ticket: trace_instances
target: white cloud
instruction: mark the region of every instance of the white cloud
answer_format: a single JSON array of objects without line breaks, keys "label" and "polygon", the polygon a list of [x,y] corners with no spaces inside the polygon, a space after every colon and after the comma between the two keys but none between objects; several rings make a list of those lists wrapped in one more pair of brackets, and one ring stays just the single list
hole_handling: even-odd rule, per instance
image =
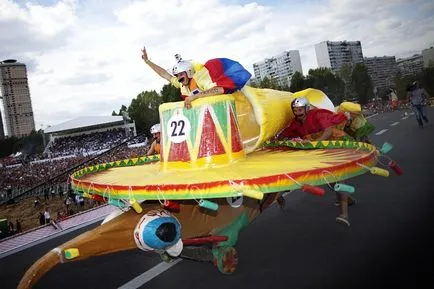
[{"label": "white cloud", "polygon": [[400,55],[411,54],[433,44],[434,36],[433,3],[427,0],[379,0],[375,1],[355,0],[329,0],[301,2],[293,1],[263,1],[240,4],[236,1],[210,0],[170,0],[124,1],[120,0],[104,1],[96,0],[78,1],[64,0],[52,5],[42,5],[26,2],[21,6],[11,1],[0,0],[0,58],[12,57],[31,64],[29,68],[29,80],[37,127],[42,123],[53,125],[74,116],[90,114],[110,114],[112,110],[118,110],[121,104],[129,105],[132,98],[142,91],[154,89],[159,91],[164,83],[140,58],[140,49],[146,44],[151,60],[168,69],[173,65],[175,53],[179,53],[186,59],[192,58],[203,62],[210,58],[225,57],[237,60],[252,72],[252,64],[288,49],[299,49],[304,72],[316,67],[314,44],[327,40],[361,40],[364,56]]}]

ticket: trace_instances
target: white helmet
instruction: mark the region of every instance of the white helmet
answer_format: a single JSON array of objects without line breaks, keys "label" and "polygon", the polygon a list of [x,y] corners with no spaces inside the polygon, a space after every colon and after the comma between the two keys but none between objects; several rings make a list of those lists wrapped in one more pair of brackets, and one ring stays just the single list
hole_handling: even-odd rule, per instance
[{"label": "white helmet", "polygon": [[172,74],[175,75],[177,74],[185,71],[187,73],[187,77],[190,78],[192,78],[194,73],[193,67],[191,62],[181,60],[175,65],[174,66],[172,70]]},{"label": "white helmet", "polygon": [[291,104],[291,109],[294,109],[294,107],[304,107],[308,108],[308,107],[310,104],[308,99],[304,97],[299,97],[294,99]]},{"label": "white helmet", "polygon": [[161,132],[161,127],[159,123],[154,125],[153,125],[150,130],[151,134],[152,134],[156,133]]}]

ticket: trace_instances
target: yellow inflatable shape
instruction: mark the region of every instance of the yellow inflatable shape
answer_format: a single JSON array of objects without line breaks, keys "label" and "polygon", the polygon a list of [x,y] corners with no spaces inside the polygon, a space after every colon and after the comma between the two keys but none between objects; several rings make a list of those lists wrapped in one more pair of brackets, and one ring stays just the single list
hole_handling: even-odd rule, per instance
[{"label": "yellow inflatable shape", "polygon": [[[262,146],[264,142],[274,136],[287,126],[289,122],[293,117],[290,107],[290,103],[294,98],[291,92],[273,90],[271,89],[262,89],[245,86],[241,91],[234,94],[241,137],[243,142],[245,153],[250,153]],[[253,111],[253,114],[248,112]]]},{"label": "yellow inflatable shape", "polygon": [[359,114],[362,112],[361,105],[357,103],[349,102],[343,102],[336,108],[337,110],[337,112],[348,112],[354,114]]},{"label": "yellow inflatable shape", "polygon": [[306,97],[309,101],[311,105],[317,108],[325,109],[329,110],[333,112],[337,112],[332,102],[327,96],[327,95],[320,90],[309,88],[304,90],[300,91],[294,93],[294,97]]},{"label": "yellow inflatable shape", "polygon": [[255,88],[245,85],[241,91],[232,94],[235,98],[237,114],[237,119],[239,124],[241,136],[246,154],[248,154],[261,147],[265,142],[285,128],[294,117],[291,107],[291,103],[294,98],[303,96],[307,98],[313,106],[335,112],[334,106],[330,99],[320,90],[310,88],[294,93],[269,89],[263,89]]}]

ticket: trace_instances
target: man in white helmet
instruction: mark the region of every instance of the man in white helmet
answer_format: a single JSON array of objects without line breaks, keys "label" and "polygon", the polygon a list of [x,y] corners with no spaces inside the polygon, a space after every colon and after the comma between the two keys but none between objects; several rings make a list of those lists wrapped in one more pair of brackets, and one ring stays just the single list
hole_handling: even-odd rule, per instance
[{"label": "man in white helmet", "polygon": [[324,109],[312,108],[307,98],[303,97],[297,97],[291,103],[291,109],[294,115],[294,119],[289,124],[276,138],[280,140],[285,139],[300,138],[304,140],[310,141],[314,140],[317,141],[333,139],[336,140],[350,137],[343,131],[348,118],[342,113],[337,113]]},{"label": "man in white helmet", "polygon": [[[291,103],[291,109],[294,115],[294,119],[290,123],[276,138],[279,140],[290,139],[301,139],[307,141],[315,141],[350,138],[343,130],[348,119],[344,113],[336,113],[324,109],[312,108],[307,98],[303,97],[299,97],[294,99]],[[348,216],[348,206],[356,203],[353,199],[342,193],[337,192],[336,195],[337,199],[337,203],[340,207],[340,214],[336,219],[336,221],[349,226],[350,224]]]},{"label": "man in white helmet", "polygon": [[161,77],[171,82],[172,85],[181,89],[181,94],[184,100],[185,107],[189,109],[192,105],[191,102],[199,98],[230,93],[242,88],[251,76],[249,72],[242,67],[239,63],[229,59],[224,58],[212,59],[208,61],[203,65],[196,62],[183,60],[179,54],[175,55],[177,62],[172,69],[172,74],[168,73],[166,70],[149,60],[146,48],[142,49],[142,59]]},{"label": "man in white helmet", "polygon": [[150,148],[147,153],[148,157],[150,155],[159,154],[160,152],[160,139],[161,127],[159,123],[154,125],[153,125],[150,130],[150,131],[153,136],[154,140],[152,143]]}]

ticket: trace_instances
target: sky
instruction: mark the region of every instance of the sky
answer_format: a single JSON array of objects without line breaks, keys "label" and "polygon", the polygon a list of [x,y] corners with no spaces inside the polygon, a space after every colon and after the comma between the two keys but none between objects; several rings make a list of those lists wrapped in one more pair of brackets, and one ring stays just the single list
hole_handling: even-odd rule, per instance
[{"label": "sky", "polygon": [[128,106],[139,93],[146,90],[159,90],[166,83],[141,60],[141,48],[146,45],[150,59],[164,68],[169,69],[175,64],[174,54],[179,53],[185,59],[194,59],[201,62],[218,57],[230,58],[239,62],[253,74],[253,63],[278,54],[286,50],[299,50],[304,74],[311,68],[317,68],[314,45],[322,41],[361,41],[364,57],[385,56],[408,57],[434,45],[434,1],[426,0],[273,0],[267,1],[227,0],[51,0],[0,0],[0,60],[12,58],[27,64],[29,84],[36,126],[36,130],[81,116],[94,115],[111,115],[112,110],[119,110],[122,104]]}]

